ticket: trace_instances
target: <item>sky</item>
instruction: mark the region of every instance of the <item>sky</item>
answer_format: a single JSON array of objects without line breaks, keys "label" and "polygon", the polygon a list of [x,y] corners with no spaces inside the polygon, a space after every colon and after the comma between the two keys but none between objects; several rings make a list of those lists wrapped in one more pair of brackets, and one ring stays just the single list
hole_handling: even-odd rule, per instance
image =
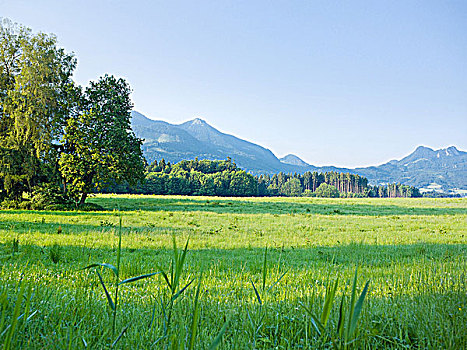
[{"label": "sky", "polygon": [[153,119],[179,123],[199,117],[221,131],[261,145],[280,157],[292,152],[310,164],[355,167],[381,164],[391,159],[400,159],[421,145],[437,149],[453,145],[467,151],[467,1],[253,1],[137,1],[0,0],[0,17],[8,18],[37,32],[55,33],[61,47],[76,54],[79,63],[73,79],[83,86],[107,73],[124,78],[131,84],[134,109]]}]

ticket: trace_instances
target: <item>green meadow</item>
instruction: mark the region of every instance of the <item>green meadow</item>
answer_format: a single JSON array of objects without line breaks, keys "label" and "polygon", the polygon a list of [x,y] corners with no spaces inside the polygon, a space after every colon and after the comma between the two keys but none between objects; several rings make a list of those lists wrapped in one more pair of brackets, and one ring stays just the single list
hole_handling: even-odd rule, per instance
[{"label": "green meadow", "polygon": [[[33,349],[101,349],[114,348],[137,349],[283,349],[349,348],[364,349],[467,349],[467,199],[330,199],[308,198],[237,198],[122,195],[97,195],[87,200],[106,209],[93,212],[0,210],[0,340],[4,348]],[[133,277],[152,273],[156,274],[117,287],[117,283]],[[118,276],[107,266],[85,267],[104,263],[118,267]]]}]

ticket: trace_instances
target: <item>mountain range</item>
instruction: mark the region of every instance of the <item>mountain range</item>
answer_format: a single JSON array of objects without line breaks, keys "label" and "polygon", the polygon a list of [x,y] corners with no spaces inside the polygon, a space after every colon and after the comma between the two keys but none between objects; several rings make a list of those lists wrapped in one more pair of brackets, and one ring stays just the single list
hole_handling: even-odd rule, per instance
[{"label": "mountain range", "polygon": [[204,120],[197,118],[178,125],[156,120],[149,119],[139,112],[133,111],[131,120],[132,128],[137,137],[144,139],[142,148],[144,155],[148,162],[163,159],[175,163],[184,159],[219,159],[224,160],[230,157],[239,167],[256,175],[260,174],[284,172],[288,173],[292,172],[303,173],[307,171],[314,171],[323,172],[328,171],[347,172],[360,175],[368,178],[370,184],[400,183],[417,187],[424,191],[434,190],[440,192],[449,192],[467,194],[467,152],[461,151],[453,146],[444,149],[434,150],[428,147],[420,146],[412,153],[400,160],[392,160],[382,165],[349,169],[330,166],[320,167],[310,165],[295,155],[291,154],[279,159],[268,149],[256,144],[219,131],[211,126]]}]

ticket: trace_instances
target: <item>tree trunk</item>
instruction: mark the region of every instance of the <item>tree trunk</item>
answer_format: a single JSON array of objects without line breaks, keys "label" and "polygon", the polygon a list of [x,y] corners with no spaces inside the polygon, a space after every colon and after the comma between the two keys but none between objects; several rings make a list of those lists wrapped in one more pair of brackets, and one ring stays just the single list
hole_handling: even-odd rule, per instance
[{"label": "tree trunk", "polygon": [[80,206],[84,204],[87,197],[87,193],[82,193],[80,200],[78,205]]}]

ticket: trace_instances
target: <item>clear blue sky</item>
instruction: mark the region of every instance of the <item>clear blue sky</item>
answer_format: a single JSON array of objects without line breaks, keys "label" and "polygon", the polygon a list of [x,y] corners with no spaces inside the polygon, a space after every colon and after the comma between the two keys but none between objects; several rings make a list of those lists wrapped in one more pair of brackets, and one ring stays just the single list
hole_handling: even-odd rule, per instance
[{"label": "clear blue sky", "polygon": [[463,150],[467,150],[467,1],[171,1],[44,1],[0,0],[0,15],[38,31],[57,34],[61,46],[75,53],[79,61],[74,80],[83,85],[105,73],[125,77],[132,86],[135,109],[152,118],[178,123],[200,116],[217,129],[270,148],[278,157],[292,152],[313,165],[361,166],[378,164],[406,155],[419,145],[439,148],[454,145]]}]

